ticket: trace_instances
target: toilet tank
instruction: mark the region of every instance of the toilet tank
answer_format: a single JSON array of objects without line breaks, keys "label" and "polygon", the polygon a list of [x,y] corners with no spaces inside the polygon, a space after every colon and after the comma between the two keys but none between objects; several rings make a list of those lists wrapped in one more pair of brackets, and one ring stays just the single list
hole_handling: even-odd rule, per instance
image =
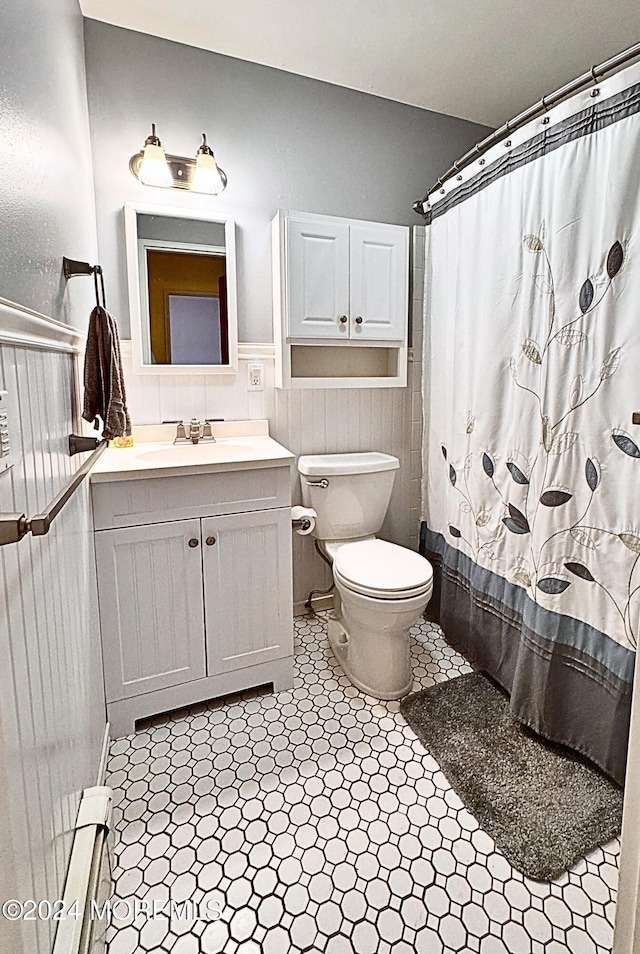
[{"label": "toilet tank", "polygon": [[312,508],[318,513],[314,535],[321,540],[351,540],[377,534],[383,523],[389,503],[395,477],[400,462],[396,457],[378,452],[353,453],[300,456],[298,463],[304,505]]}]

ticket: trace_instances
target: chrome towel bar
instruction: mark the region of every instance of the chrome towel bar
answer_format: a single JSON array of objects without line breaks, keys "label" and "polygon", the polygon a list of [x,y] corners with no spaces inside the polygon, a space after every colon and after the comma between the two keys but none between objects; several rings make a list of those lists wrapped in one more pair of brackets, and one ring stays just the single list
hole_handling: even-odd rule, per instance
[{"label": "chrome towel bar", "polygon": [[[0,546],[18,542],[29,532],[34,536],[44,535],[48,533],[53,521],[71,497],[108,445],[107,439],[96,442],[93,438],[81,438],[76,435],[70,435],[69,441],[70,455],[95,447],[94,451],[57,495],[44,511],[29,519],[24,513],[0,513]],[[79,447],[85,440],[90,446]]]}]

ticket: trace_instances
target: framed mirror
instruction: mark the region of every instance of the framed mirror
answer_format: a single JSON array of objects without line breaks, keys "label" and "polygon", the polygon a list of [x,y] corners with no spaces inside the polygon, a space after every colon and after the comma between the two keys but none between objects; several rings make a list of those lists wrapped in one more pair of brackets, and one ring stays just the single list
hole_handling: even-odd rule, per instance
[{"label": "framed mirror", "polygon": [[182,207],[125,203],[125,223],[133,363],[136,373],[171,374],[228,374],[237,372],[237,328],[235,223],[232,216]]}]

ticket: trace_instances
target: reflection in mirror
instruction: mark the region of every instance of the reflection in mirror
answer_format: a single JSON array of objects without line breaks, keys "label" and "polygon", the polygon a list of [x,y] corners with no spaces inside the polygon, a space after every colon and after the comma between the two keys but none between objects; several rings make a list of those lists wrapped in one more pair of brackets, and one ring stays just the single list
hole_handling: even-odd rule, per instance
[{"label": "reflection in mirror", "polygon": [[[148,206],[126,207],[128,261],[131,267],[135,241],[135,301],[131,297],[132,335],[139,371],[223,373],[236,370],[237,335],[235,301],[235,256],[233,219],[224,215],[214,219],[188,218],[186,212],[172,207],[155,210]],[[134,294],[133,282],[130,275],[130,297]]]}]

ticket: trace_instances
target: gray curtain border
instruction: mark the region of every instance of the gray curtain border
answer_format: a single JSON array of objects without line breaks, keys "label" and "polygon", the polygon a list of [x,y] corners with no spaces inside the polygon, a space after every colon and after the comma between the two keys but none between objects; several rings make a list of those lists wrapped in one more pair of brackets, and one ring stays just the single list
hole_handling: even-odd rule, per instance
[{"label": "gray curtain border", "polygon": [[597,132],[640,112],[640,82],[602,101],[592,105],[552,127],[548,128],[521,145],[512,149],[504,157],[493,162],[485,172],[475,175],[471,181],[461,185],[424,213],[426,225],[468,199],[490,186],[493,182],[535,160],[554,151],[564,145]]},{"label": "gray curtain border", "polygon": [[467,582],[470,587],[493,613],[500,615],[511,625],[523,619],[529,631],[544,639],[577,651],[595,662],[594,676],[602,678],[602,668],[620,681],[631,686],[633,682],[635,659],[635,652],[619,644],[609,636],[580,620],[551,611],[534,602],[523,588],[477,564],[469,557],[449,544],[441,534],[429,530],[424,521],[421,527],[421,551],[424,555],[428,552],[440,556],[445,567]]},{"label": "gray curtain border", "polygon": [[[423,523],[421,529],[421,552],[432,562],[434,569],[434,590],[427,612],[429,618],[439,622],[448,640],[481,670],[497,682],[510,695],[510,707],[516,719],[546,739],[566,746],[583,755],[619,784],[624,784],[628,743],[634,653],[619,646],[611,638],[578,621],[538,607],[521,588],[482,568],[473,574],[473,583],[464,573],[477,568],[470,559],[449,545],[440,534],[430,532]],[[608,649],[596,659],[575,643],[576,623],[589,645],[595,635]],[[495,592],[496,582],[496,578],[503,594],[498,600],[475,586],[483,586]],[[603,656],[621,665],[622,672],[612,672],[602,660]],[[527,614],[523,598],[536,608],[536,612]],[[531,629],[530,621],[543,632]]]}]

